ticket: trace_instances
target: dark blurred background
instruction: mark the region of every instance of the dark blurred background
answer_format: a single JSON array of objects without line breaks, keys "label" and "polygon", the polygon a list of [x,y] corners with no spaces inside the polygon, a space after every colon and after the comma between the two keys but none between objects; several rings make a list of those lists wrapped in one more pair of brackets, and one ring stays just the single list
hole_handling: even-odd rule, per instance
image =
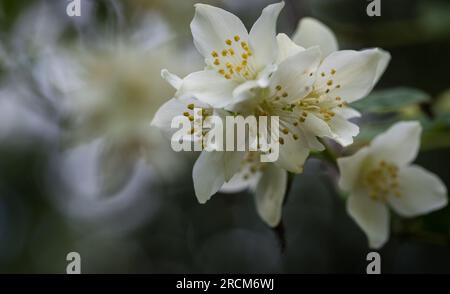
[{"label": "dark blurred background", "polygon": [[[84,43],[105,42],[103,36],[127,37],[131,27],[143,20],[157,18],[174,37],[176,55],[184,60],[199,60],[188,66],[199,70],[202,66],[200,58],[193,52],[189,24],[194,14],[193,1],[177,0],[82,1],[82,17],[69,18],[64,12],[69,1],[59,0],[37,1],[18,1],[0,0],[0,273],[65,273],[67,253],[73,251],[81,253],[82,273],[366,273],[367,238],[345,212],[345,203],[335,188],[335,171],[315,158],[308,159],[304,174],[295,176],[283,213],[283,227],[273,230],[263,224],[257,215],[251,194],[216,195],[205,205],[198,204],[192,186],[191,169],[195,156],[176,156],[175,165],[162,177],[152,163],[137,161],[130,170],[123,186],[107,193],[97,188],[98,146],[96,139],[66,147],[62,142],[65,125],[65,110],[56,91],[49,91],[42,81],[48,73],[39,69],[47,66],[52,53]],[[433,0],[381,0],[381,17],[367,17],[366,10],[368,0],[286,0],[286,5],[279,19],[278,31],[292,35],[300,18],[311,15],[331,27],[336,34],[341,48],[380,47],[392,53],[392,61],[376,89],[402,86],[416,88],[428,94],[432,100],[416,109],[406,108],[407,115],[423,115],[427,121],[441,114],[450,126],[447,111],[450,106],[450,2]],[[394,220],[390,241],[380,250],[383,273],[450,273],[450,245],[449,241],[450,209],[446,208],[415,220]],[[447,135],[438,146],[422,151],[417,162],[440,176],[449,188],[450,139]],[[250,27],[265,6],[273,1],[207,0],[236,14]],[[160,66],[154,67],[154,88],[165,83],[159,76]],[[157,105],[171,97],[169,90],[160,96]],[[148,156],[160,157],[156,149]],[[70,77],[61,72],[58,78]],[[164,148],[170,149],[168,140]]]}]

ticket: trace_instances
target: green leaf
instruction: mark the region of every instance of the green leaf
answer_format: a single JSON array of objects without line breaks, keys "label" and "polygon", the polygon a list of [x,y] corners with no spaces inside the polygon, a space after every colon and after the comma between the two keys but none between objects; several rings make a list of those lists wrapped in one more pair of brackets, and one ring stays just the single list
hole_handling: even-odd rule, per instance
[{"label": "green leaf", "polygon": [[399,87],[379,91],[375,91],[371,94],[365,98],[356,102],[352,103],[351,106],[363,112],[387,112],[396,111],[402,108],[416,104],[426,102],[430,100],[430,96],[426,93],[420,90],[412,88],[404,87]]}]

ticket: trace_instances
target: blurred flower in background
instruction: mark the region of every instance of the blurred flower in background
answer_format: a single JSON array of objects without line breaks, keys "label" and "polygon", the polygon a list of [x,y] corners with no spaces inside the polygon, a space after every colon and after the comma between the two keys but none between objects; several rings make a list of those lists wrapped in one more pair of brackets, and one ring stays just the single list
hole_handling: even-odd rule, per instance
[{"label": "blurred flower in background", "polygon": [[40,3],[34,3],[17,17],[16,21],[11,26],[9,35],[2,34],[0,45],[0,69],[3,74],[0,78],[0,116],[2,121],[0,129],[0,140],[6,144],[22,142],[30,143],[30,139],[56,139],[57,131],[54,118],[51,114],[51,107],[43,94],[39,90],[33,76],[33,71],[36,67],[39,59],[50,53],[56,45],[67,21],[59,17],[50,17],[55,10],[50,6]]},{"label": "blurred flower in background", "polygon": [[100,194],[111,194],[121,189],[133,173],[136,162],[142,159],[149,163],[161,177],[173,177],[182,168],[183,158],[166,146],[159,131],[149,126],[150,122],[158,108],[164,100],[172,96],[173,92],[169,86],[161,84],[160,70],[164,65],[183,71],[196,66],[193,58],[189,58],[189,51],[177,48],[173,35],[157,15],[147,15],[145,21],[138,29],[110,37],[98,36],[94,39],[84,40],[82,46],[77,46],[61,48],[43,61],[36,75],[42,87],[53,90],[58,100],[54,101],[61,109],[64,122],[63,144],[68,147],[91,142],[100,138],[101,149],[99,155],[99,184],[101,188]]}]

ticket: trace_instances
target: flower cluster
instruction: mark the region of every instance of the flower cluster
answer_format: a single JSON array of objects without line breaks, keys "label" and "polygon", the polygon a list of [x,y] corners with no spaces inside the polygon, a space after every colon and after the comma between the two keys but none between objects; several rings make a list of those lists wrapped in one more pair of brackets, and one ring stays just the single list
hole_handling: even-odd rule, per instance
[{"label": "flower cluster", "polygon": [[[323,151],[325,147],[320,139],[328,137],[344,147],[353,143],[353,139],[359,132],[359,126],[348,120],[360,116],[359,112],[351,107],[351,103],[363,98],[369,94],[385,70],[390,60],[390,54],[382,49],[376,48],[358,51],[350,50],[339,50],[335,36],[325,25],[312,18],[303,18],[292,38],[282,33],[276,35],[276,21],[285,3],[281,2],[267,6],[249,32],[236,16],[224,10],[204,4],[196,4],[191,29],[195,45],[207,64],[204,69],[181,78],[163,69],[161,76],[176,89],[175,97],[163,105],[155,115],[152,124],[172,134],[171,121],[175,116],[184,115],[194,122],[193,109],[200,109],[206,116],[216,114],[220,116],[232,115],[280,118],[277,131],[280,155],[274,163],[261,162],[257,155],[265,150],[249,152],[227,151],[202,151],[193,169],[193,178],[196,195],[200,203],[204,203],[217,192],[235,192],[247,189],[254,190],[257,212],[267,224],[273,227],[280,224],[282,205],[287,188],[287,173],[301,173],[311,151]],[[385,242],[387,217],[384,203],[389,203],[401,211],[418,213],[442,206],[445,202],[445,188],[435,188],[439,199],[436,203],[413,210],[399,204],[413,196],[395,196],[405,194],[403,180],[413,176],[422,176],[423,172],[415,168],[403,170],[403,165],[410,161],[417,151],[417,147],[408,147],[411,151],[408,158],[400,162],[396,156],[403,151],[393,151],[398,143],[390,144],[383,154],[396,155],[376,158],[365,164],[369,167],[362,172],[357,170],[370,149],[364,149],[355,155],[361,162],[351,159],[343,159],[338,162],[342,172],[341,189],[355,192],[349,199],[349,212],[369,235],[372,245],[376,246]],[[190,141],[200,141],[204,144],[209,131],[191,128],[182,139]],[[262,134],[255,130],[248,130],[248,142],[269,141],[272,133]],[[366,208],[372,204],[380,209],[379,219],[364,220]],[[383,141],[392,137],[392,130],[373,142],[382,154]],[[370,197],[360,197],[360,185],[352,185],[359,180]],[[384,224],[383,228],[376,227],[380,222]]]}]

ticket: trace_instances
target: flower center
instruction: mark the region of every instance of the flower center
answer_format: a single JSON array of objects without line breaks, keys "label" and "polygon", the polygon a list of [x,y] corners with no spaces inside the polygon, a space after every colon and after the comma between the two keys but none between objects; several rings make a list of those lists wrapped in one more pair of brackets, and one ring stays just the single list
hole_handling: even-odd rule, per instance
[{"label": "flower center", "polygon": [[[329,74],[322,72],[318,74],[317,79],[325,79],[327,80],[325,84],[318,89],[315,85],[307,96],[297,101],[298,108],[301,109],[303,117],[300,117],[300,122],[304,122],[306,117],[307,117],[308,113],[314,113],[318,117],[322,119],[327,122],[331,120],[335,116],[335,112],[332,110],[337,107],[341,108],[347,106],[346,102],[342,100],[340,96],[333,97],[329,94],[331,89],[334,88],[338,89],[342,86],[339,84],[335,84],[333,77],[338,71],[335,69],[331,69]],[[311,72],[310,75],[311,76],[315,73]]]},{"label": "flower center", "polygon": [[247,42],[241,40],[240,36],[237,35],[232,38],[225,40],[225,47],[221,50],[210,52],[213,59],[211,66],[221,75],[226,79],[231,80],[231,79],[242,82],[246,80],[255,79],[257,74],[251,64],[250,60],[253,54],[249,47]]},{"label": "flower center", "polygon": [[291,136],[295,140],[299,140],[299,133],[298,128],[299,124],[304,123],[308,116],[308,115],[313,114],[327,122],[331,120],[335,116],[335,112],[332,110],[336,107],[343,107],[347,105],[340,97],[336,97],[333,99],[328,95],[321,95],[314,90],[309,93],[307,97],[298,100],[294,99],[289,100],[290,94],[280,85],[275,86],[275,93],[270,99],[263,99],[261,103],[259,103],[255,115],[276,115],[280,117],[280,144],[284,144],[285,136]]},{"label": "flower center", "polygon": [[372,199],[376,201],[386,202],[387,198],[392,195],[396,197],[400,197],[398,178],[398,167],[394,164],[381,160],[378,164],[368,172],[366,174],[364,178],[364,183],[368,188],[369,194]]}]

